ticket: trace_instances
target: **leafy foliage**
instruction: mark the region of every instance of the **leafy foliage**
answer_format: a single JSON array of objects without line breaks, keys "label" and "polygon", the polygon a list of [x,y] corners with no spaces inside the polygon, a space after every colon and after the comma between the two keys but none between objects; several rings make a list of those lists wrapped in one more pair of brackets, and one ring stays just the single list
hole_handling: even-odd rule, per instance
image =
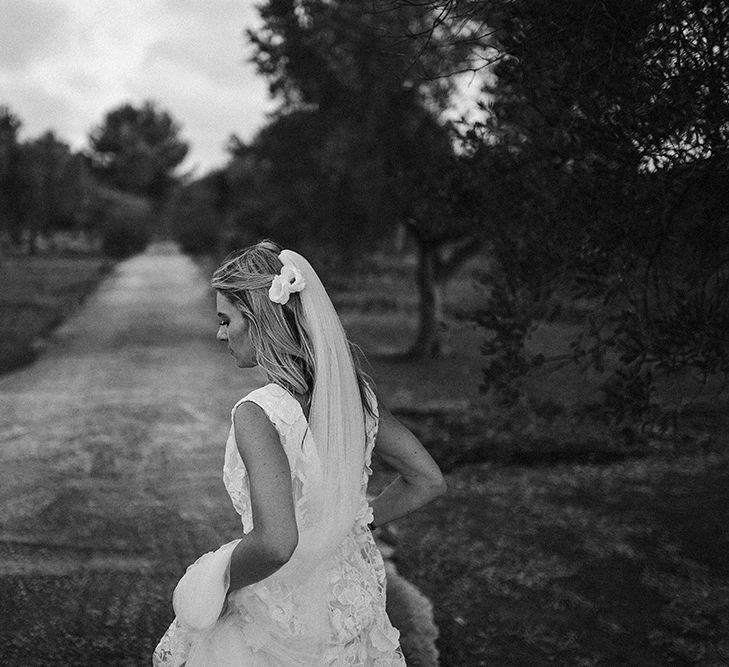
[{"label": "leafy foliage", "polygon": [[151,235],[151,226],[152,209],[147,199],[102,186],[94,189],[89,206],[89,213],[94,222],[94,227],[101,239],[101,249],[107,256],[118,259],[122,259],[143,251],[149,242]]},{"label": "leafy foliage", "polygon": [[586,327],[573,345],[573,361],[604,374],[605,401],[597,411],[616,420],[636,424],[663,423],[667,412],[675,416],[684,408],[687,390],[713,389],[716,375],[729,372],[727,273],[729,242],[727,216],[729,76],[724,64],[729,56],[729,9],[721,2],[694,3],[675,0],[636,4],[616,1],[604,3],[481,2],[506,56],[494,66],[493,113],[488,128],[496,142],[475,147],[498,195],[488,215],[492,222],[490,250],[496,269],[481,278],[488,291],[487,305],[476,319],[493,334],[483,348],[488,358],[484,385],[512,403],[521,399],[519,379],[545,359],[527,352],[528,337],[545,318],[556,316],[563,301],[582,298],[589,303]]},{"label": "leafy foliage", "polygon": [[184,252],[192,255],[215,254],[219,252],[220,235],[223,227],[223,217],[227,187],[225,171],[219,170],[211,172],[204,177],[178,188],[174,194],[169,207],[170,223],[173,235],[179,243]]},{"label": "leafy foliage", "polygon": [[81,154],[72,152],[69,146],[49,131],[39,137],[22,142],[18,140],[17,133],[22,123],[6,106],[0,109],[0,215],[0,225],[16,245],[21,245],[27,239],[31,253],[35,250],[38,238],[58,230],[78,229],[86,224],[86,208],[91,185],[85,161]]},{"label": "leafy foliage", "polygon": [[86,166],[82,155],[72,153],[69,146],[49,131],[40,137],[24,144],[20,159],[21,205],[26,227],[46,232],[59,229],[71,229],[79,224],[82,213],[80,209],[83,205],[87,189]]},{"label": "leafy foliage", "polygon": [[[472,122],[464,136],[476,175],[490,192],[478,202],[487,230],[489,269],[480,274],[486,304],[474,318],[487,332],[484,389],[508,405],[525,405],[524,378],[544,364],[572,362],[603,375],[604,398],[594,411],[615,420],[644,425],[668,424],[683,410],[690,392],[714,391],[729,369],[726,330],[729,319],[727,284],[727,202],[729,119],[729,8],[721,1],[655,0],[644,3],[479,0],[475,2],[394,0],[394,6],[416,9],[432,19],[425,31],[410,35],[427,54],[471,48],[467,68],[474,72],[487,71],[480,107],[489,113],[487,122]],[[569,352],[547,359],[532,343],[539,329],[577,304],[585,312],[584,326]]]},{"label": "leafy foliage", "polygon": [[21,224],[21,211],[19,197],[21,187],[20,182],[20,162],[21,150],[18,138],[18,132],[21,126],[21,120],[6,106],[0,106],[0,218],[3,230],[9,232],[17,243],[19,241]]},{"label": "leafy foliage", "polygon": [[92,131],[89,138],[91,162],[94,172],[102,182],[124,191],[149,197],[158,201],[164,198],[176,181],[174,171],[187,155],[188,144],[180,138],[180,127],[168,112],[157,108],[154,103],[148,101],[137,107],[127,103],[107,113],[102,123]]},{"label": "leafy foliage", "polygon": [[[106,123],[93,132],[96,150],[91,158],[80,152],[74,152],[51,131],[23,142],[18,139],[20,121],[6,106],[0,108],[0,228],[15,246],[34,253],[42,238],[51,236],[58,231],[84,231],[110,256],[120,258],[143,250],[150,238],[152,222],[150,200],[158,204],[177,180],[172,171],[185,154],[187,147],[177,136],[178,129],[167,113],[158,111],[150,102],[138,110],[128,105],[107,114]],[[99,183],[98,178],[115,182],[111,185]]]}]

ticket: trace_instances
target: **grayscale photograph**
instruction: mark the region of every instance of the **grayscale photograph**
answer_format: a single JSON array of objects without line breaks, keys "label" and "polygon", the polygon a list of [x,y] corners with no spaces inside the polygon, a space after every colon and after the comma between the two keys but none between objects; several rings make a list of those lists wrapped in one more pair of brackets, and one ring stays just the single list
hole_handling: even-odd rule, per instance
[{"label": "grayscale photograph", "polygon": [[714,0],[0,0],[0,665],[4,667],[727,667],[729,663],[729,3]]}]

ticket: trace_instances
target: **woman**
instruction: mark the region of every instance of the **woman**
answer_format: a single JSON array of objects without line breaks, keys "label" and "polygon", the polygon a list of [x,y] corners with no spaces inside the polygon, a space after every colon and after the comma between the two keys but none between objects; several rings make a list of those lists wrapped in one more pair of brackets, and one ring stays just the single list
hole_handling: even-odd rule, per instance
[{"label": "woman", "polygon": [[[196,561],[177,586],[174,599],[177,616],[155,651],[153,663],[158,666],[241,666],[404,665],[396,631],[385,613],[385,573],[382,559],[370,530],[418,508],[446,490],[441,471],[416,438],[379,404],[353,353],[335,311],[315,271],[301,255],[265,241],[230,256],[214,273],[212,284],[217,291],[218,339],[226,342],[238,368],[262,367],[270,383],[248,394],[234,406],[225,457],[224,482],[243,524],[243,537]],[[365,494],[373,450],[401,474],[369,505]]]}]

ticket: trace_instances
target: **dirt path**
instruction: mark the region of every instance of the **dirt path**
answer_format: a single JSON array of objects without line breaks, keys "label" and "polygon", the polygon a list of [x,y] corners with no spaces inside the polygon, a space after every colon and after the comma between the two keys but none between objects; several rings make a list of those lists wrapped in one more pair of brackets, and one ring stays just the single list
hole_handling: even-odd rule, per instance
[{"label": "dirt path", "polygon": [[200,554],[235,536],[238,525],[221,481],[222,447],[227,432],[229,408],[239,397],[263,382],[261,376],[236,370],[223,346],[214,339],[216,328],[213,299],[197,266],[169,245],[157,244],[146,253],[119,265],[81,310],[56,333],[50,349],[30,368],[0,378],[0,590],[0,662],[4,665],[79,664],[148,665],[150,652],[171,618],[170,593],[178,576]]}]

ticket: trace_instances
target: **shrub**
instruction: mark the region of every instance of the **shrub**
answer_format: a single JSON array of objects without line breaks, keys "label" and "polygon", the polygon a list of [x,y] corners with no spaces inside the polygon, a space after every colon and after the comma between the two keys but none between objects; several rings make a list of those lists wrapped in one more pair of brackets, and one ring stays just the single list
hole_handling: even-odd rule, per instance
[{"label": "shrub", "polygon": [[151,237],[153,221],[153,211],[149,202],[144,198],[115,190],[102,186],[97,186],[93,192],[89,206],[89,230],[100,237],[102,250],[107,256],[117,259],[122,259],[143,251],[146,247]]},{"label": "shrub", "polygon": [[181,211],[172,221],[172,233],[184,252],[191,255],[216,254],[220,243],[220,223],[211,211],[191,211]]},{"label": "shrub", "polygon": [[108,220],[102,230],[102,250],[105,255],[117,259],[122,259],[143,251],[149,243],[150,233],[148,226],[133,218]]}]

